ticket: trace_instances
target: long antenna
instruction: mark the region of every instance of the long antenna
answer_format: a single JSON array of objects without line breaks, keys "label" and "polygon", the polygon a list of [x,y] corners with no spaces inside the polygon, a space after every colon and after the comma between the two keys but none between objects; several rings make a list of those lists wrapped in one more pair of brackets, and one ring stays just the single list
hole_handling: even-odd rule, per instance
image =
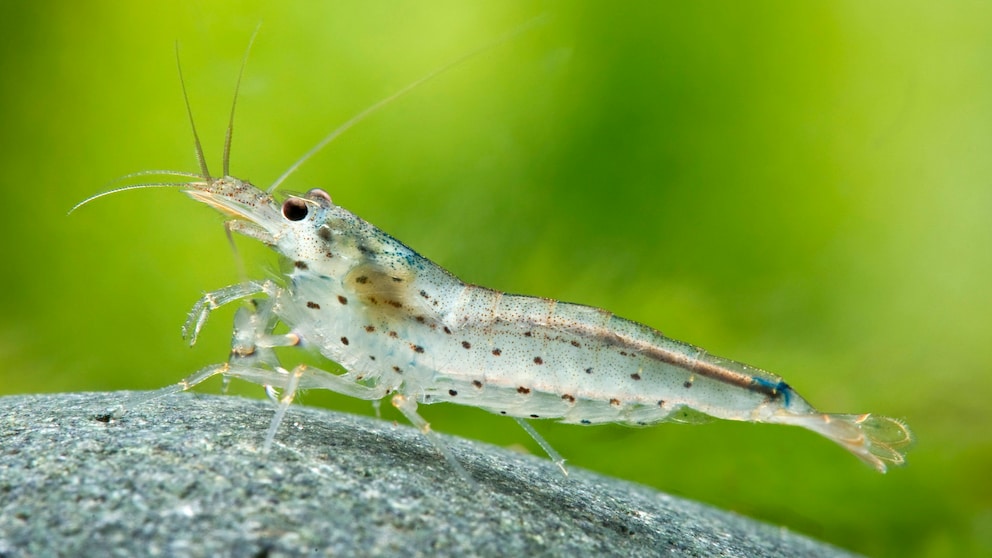
[{"label": "long antenna", "polygon": [[185,104],[194,139],[196,156],[203,179],[209,182],[211,178],[206,162],[201,143],[196,128],[182,71],[179,50],[178,40],[175,45],[176,59]]},{"label": "long antenna", "polygon": [[102,197],[125,191],[141,189],[158,188],[181,188],[189,185],[189,183],[177,183],[162,182],[158,183],[148,183],[129,185],[102,192],[89,197],[81,201],[72,207],[66,214],[70,215],[82,206]]},{"label": "long antenna", "polygon": [[261,26],[261,22],[259,22],[252,34],[244,53],[236,84],[234,95],[231,106],[229,121],[226,133],[223,155],[223,176],[229,176],[229,170],[230,154],[233,131],[235,112],[240,86],[245,70],[250,52]]},{"label": "long antenna", "polygon": [[272,192],[310,158],[343,133],[383,107],[424,83],[446,72],[452,68],[519,35],[533,27],[544,22],[550,16],[542,14],[504,34],[492,41],[432,71],[397,91],[391,95],[375,103],[353,117],[334,130],[319,142],[294,163],[267,189],[268,194]]}]

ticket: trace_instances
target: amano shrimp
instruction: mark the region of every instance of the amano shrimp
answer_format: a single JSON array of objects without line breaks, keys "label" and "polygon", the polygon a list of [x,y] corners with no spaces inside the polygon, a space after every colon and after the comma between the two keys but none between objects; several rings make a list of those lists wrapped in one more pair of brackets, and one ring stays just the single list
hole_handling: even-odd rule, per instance
[{"label": "amano shrimp", "polygon": [[[324,389],[373,402],[386,398],[426,435],[462,475],[466,475],[417,411],[418,405],[445,402],[477,407],[518,420],[564,471],[563,460],[525,421],[534,418],[584,425],[611,423],[647,425],[668,421],[690,421],[698,417],[800,426],[828,438],[880,472],[904,462],[903,448],[912,440],[908,427],[897,419],[866,414],[831,414],[818,411],[778,375],[710,354],[699,347],[666,337],[651,327],[616,316],[607,310],[545,298],[511,294],[465,282],[337,203],[322,188],[278,199],[270,192],[227,174],[227,149],[224,177],[212,178],[196,141],[202,172],[179,186],[186,194],[228,216],[227,229],[266,244],[290,264],[281,280],[251,280],[206,293],[195,305],[183,330],[193,344],[211,311],[230,302],[254,298],[254,304],[237,311],[229,361],[205,368],[154,395],[184,391],[217,374],[263,385],[279,403],[263,446],[269,449],[285,413],[300,389]],[[339,364],[345,372],[334,373],[304,364],[284,369],[273,348],[298,347]],[[288,333],[274,333],[281,324]]]}]

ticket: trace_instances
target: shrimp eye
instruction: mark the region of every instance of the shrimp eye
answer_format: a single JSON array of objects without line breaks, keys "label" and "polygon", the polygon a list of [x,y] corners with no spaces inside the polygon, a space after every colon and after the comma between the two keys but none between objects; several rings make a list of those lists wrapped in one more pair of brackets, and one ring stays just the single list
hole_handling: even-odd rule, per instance
[{"label": "shrimp eye", "polygon": [[285,201],[282,207],[282,212],[285,218],[291,221],[301,221],[307,217],[309,210],[305,201],[299,198],[291,197]]}]

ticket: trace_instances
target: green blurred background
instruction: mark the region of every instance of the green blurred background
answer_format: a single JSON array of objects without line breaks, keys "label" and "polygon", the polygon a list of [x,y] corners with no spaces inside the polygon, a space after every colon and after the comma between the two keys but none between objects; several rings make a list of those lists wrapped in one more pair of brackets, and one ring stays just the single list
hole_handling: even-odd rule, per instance
[{"label": "green blurred background", "polygon": [[[992,252],[992,4],[975,2],[736,2],[612,4],[476,2],[332,3],[191,2],[153,3],[0,3],[4,194],[0,217],[5,265],[0,329],[1,393],[156,388],[227,356],[232,308],[213,316],[199,345],[189,350],[178,335],[186,312],[199,294],[239,280],[218,215],[171,190],[132,192],[103,199],[68,217],[65,210],[122,174],[147,169],[196,170],[172,48],[178,40],[192,105],[213,172],[219,173],[224,128],[242,52],[255,25],[264,22],[241,89],[232,160],[232,173],[266,186],[333,127],[394,90],[546,10],[548,23],[433,80],[358,126],[300,169],[284,187],[290,191],[322,186],[344,205],[472,283],[600,306],[721,354],[777,372],[823,410],[881,413],[905,418],[919,437],[907,466],[882,477],[831,443],[800,429],[735,423],[629,429],[535,424],[570,463],[729,509],[877,557],[992,555],[992,425],[990,363]],[[423,410],[439,431],[538,451],[514,424],[474,409],[437,405]],[[275,268],[273,255],[249,242],[238,243],[253,277]],[[370,414],[368,403],[309,392],[303,402]]]}]

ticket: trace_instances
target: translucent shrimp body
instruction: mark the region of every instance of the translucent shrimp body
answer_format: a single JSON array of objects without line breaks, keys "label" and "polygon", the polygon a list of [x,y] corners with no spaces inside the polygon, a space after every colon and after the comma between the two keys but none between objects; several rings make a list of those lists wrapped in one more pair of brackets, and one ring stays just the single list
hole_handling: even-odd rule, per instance
[{"label": "translucent shrimp body", "polygon": [[[711,355],[693,345],[670,339],[653,329],[593,307],[501,292],[465,283],[378,228],[332,202],[326,191],[312,190],[302,197],[290,196],[280,203],[270,194],[233,177],[187,184],[187,194],[234,218],[230,228],[269,245],[292,264],[283,284],[268,281],[240,284],[205,295],[191,313],[187,331],[194,341],[210,310],[226,302],[258,294],[266,295],[254,310],[239,315],[231,361],[196,374],[179,385],[184,390],[214,374],[223,374],[282,389],[284,408],[299,388],[323,388],[371,400],[393,395],[393,403],[427,433],[427,423],[416,414],[416,403],[452,402],[522,419],[539,418],[579,424],[618,423],[644,425],[667,421],[694,421],[702,415],[724,419],[802,426],[833,440],[879,471],[905,460],[899,449],[911,442],[909,430],[900,420],[870,415],[837,415],[818,412],[777,375]],[[340,364],[348,372],[338,375],[304,366],[286,372],[267,348],[280,345],[300,345]],[[279,322],[290,328],[287,335],[272,334]],[[275,420],[269,434],[269,443],[279,423]]]}]

